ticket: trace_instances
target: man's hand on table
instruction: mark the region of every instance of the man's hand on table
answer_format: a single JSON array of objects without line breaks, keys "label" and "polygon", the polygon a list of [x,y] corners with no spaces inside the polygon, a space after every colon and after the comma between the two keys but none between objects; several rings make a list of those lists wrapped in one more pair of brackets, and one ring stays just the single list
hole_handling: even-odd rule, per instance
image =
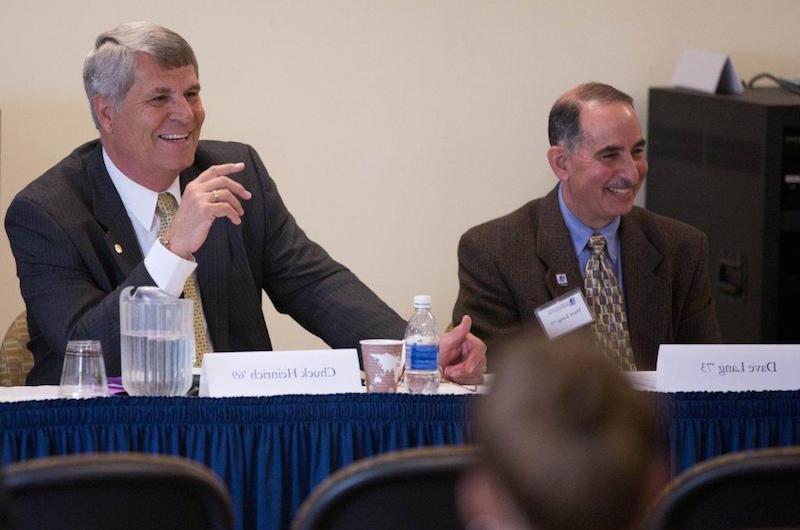
[{"label": "man's hand on table", "polygon": [[442,335],[440,342],[440,364],[443,369],[445,378],[456,383],[469,385],[482,383],[486,369],[486,346],[484,342],[470,333],[471,325],[471,318],[465,314],[460,324]]}]

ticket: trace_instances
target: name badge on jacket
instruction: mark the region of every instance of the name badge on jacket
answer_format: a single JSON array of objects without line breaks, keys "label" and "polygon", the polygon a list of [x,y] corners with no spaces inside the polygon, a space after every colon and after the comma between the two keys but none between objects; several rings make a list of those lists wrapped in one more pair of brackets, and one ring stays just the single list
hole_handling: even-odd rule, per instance
[{"label": "name badge on jacket", "polygon": [[535,315],[548,338],[554,339],[584,326],[594,321],[594,317],[586,302],[580,289],[576,288],[540,306],[534,310]]}]

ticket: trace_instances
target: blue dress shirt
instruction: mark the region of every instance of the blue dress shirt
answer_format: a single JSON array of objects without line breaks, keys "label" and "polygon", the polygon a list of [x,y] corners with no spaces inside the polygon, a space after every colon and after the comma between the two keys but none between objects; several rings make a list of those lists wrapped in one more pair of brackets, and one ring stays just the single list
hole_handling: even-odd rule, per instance
[{"label": "blue dress shirt", "polygon": [[575,252],[579,262],[581,274],[585,275],[585,268],[591,253],[588,243],[591,236],[596,233],[601,234],[606,240],[606,257],[610,260],[615,272],[620,289],[624,292],[623,285],[622,266],[620,256],[620,243],[618,235],[618,230],[620,222],[620,217],[616,217],[611,223],[598,230],[588,227],[573,214],[564,202],[561,185],[559,185],[558,192],[559,206],[567,228],[573,242]]}]

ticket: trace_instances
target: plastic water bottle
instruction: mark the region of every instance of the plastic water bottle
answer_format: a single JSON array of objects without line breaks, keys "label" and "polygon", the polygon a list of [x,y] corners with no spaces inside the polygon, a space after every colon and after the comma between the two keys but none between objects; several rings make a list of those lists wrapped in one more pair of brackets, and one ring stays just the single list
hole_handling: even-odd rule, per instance
[{"label": "plastic water bottle", "polygon": [[415,311],[408,323],[405,335],[405,348],[406,356],[405,381],[410,393],[415,394],[437,394],[439,385],[439,342],[440,334],[434,315],[430,312],[431,304],[431,297],[427,295],[415,295],[414,300],[414,307]]}]

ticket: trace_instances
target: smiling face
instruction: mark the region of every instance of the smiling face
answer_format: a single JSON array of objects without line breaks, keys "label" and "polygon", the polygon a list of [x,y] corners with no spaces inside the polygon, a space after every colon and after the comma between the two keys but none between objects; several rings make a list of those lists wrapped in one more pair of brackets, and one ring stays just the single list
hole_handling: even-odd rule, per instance
[{"label": "smiling face", "polygon": [[105,148],[115,165],[132,180],[155,191],[163,191],[171,184],[180,171],[190,166],[193,162],[205,114],[200,97],[200,85],[194,67],[190,65],[174,68],[163,68],[154,57],[146,53],[136,52],[136,67],[133,84],[118,107],[105,96],[95,96],[92,102],[99,121],[101,138]]},{"label": "smiling face", "polygon": [[552,146],[548,152],[548,159],[553,170],[561,181],[564,200],[569,209],[587,226],[597,229],[604,227],[617,217],[628,213],[632,209],[635,198],[647,174],[648,167],[644,149],[645,141],[634,109],[626,103],[606,103],[591,101],[582,104],[580,115],[581,135],[573,151],[562,145]]}]

